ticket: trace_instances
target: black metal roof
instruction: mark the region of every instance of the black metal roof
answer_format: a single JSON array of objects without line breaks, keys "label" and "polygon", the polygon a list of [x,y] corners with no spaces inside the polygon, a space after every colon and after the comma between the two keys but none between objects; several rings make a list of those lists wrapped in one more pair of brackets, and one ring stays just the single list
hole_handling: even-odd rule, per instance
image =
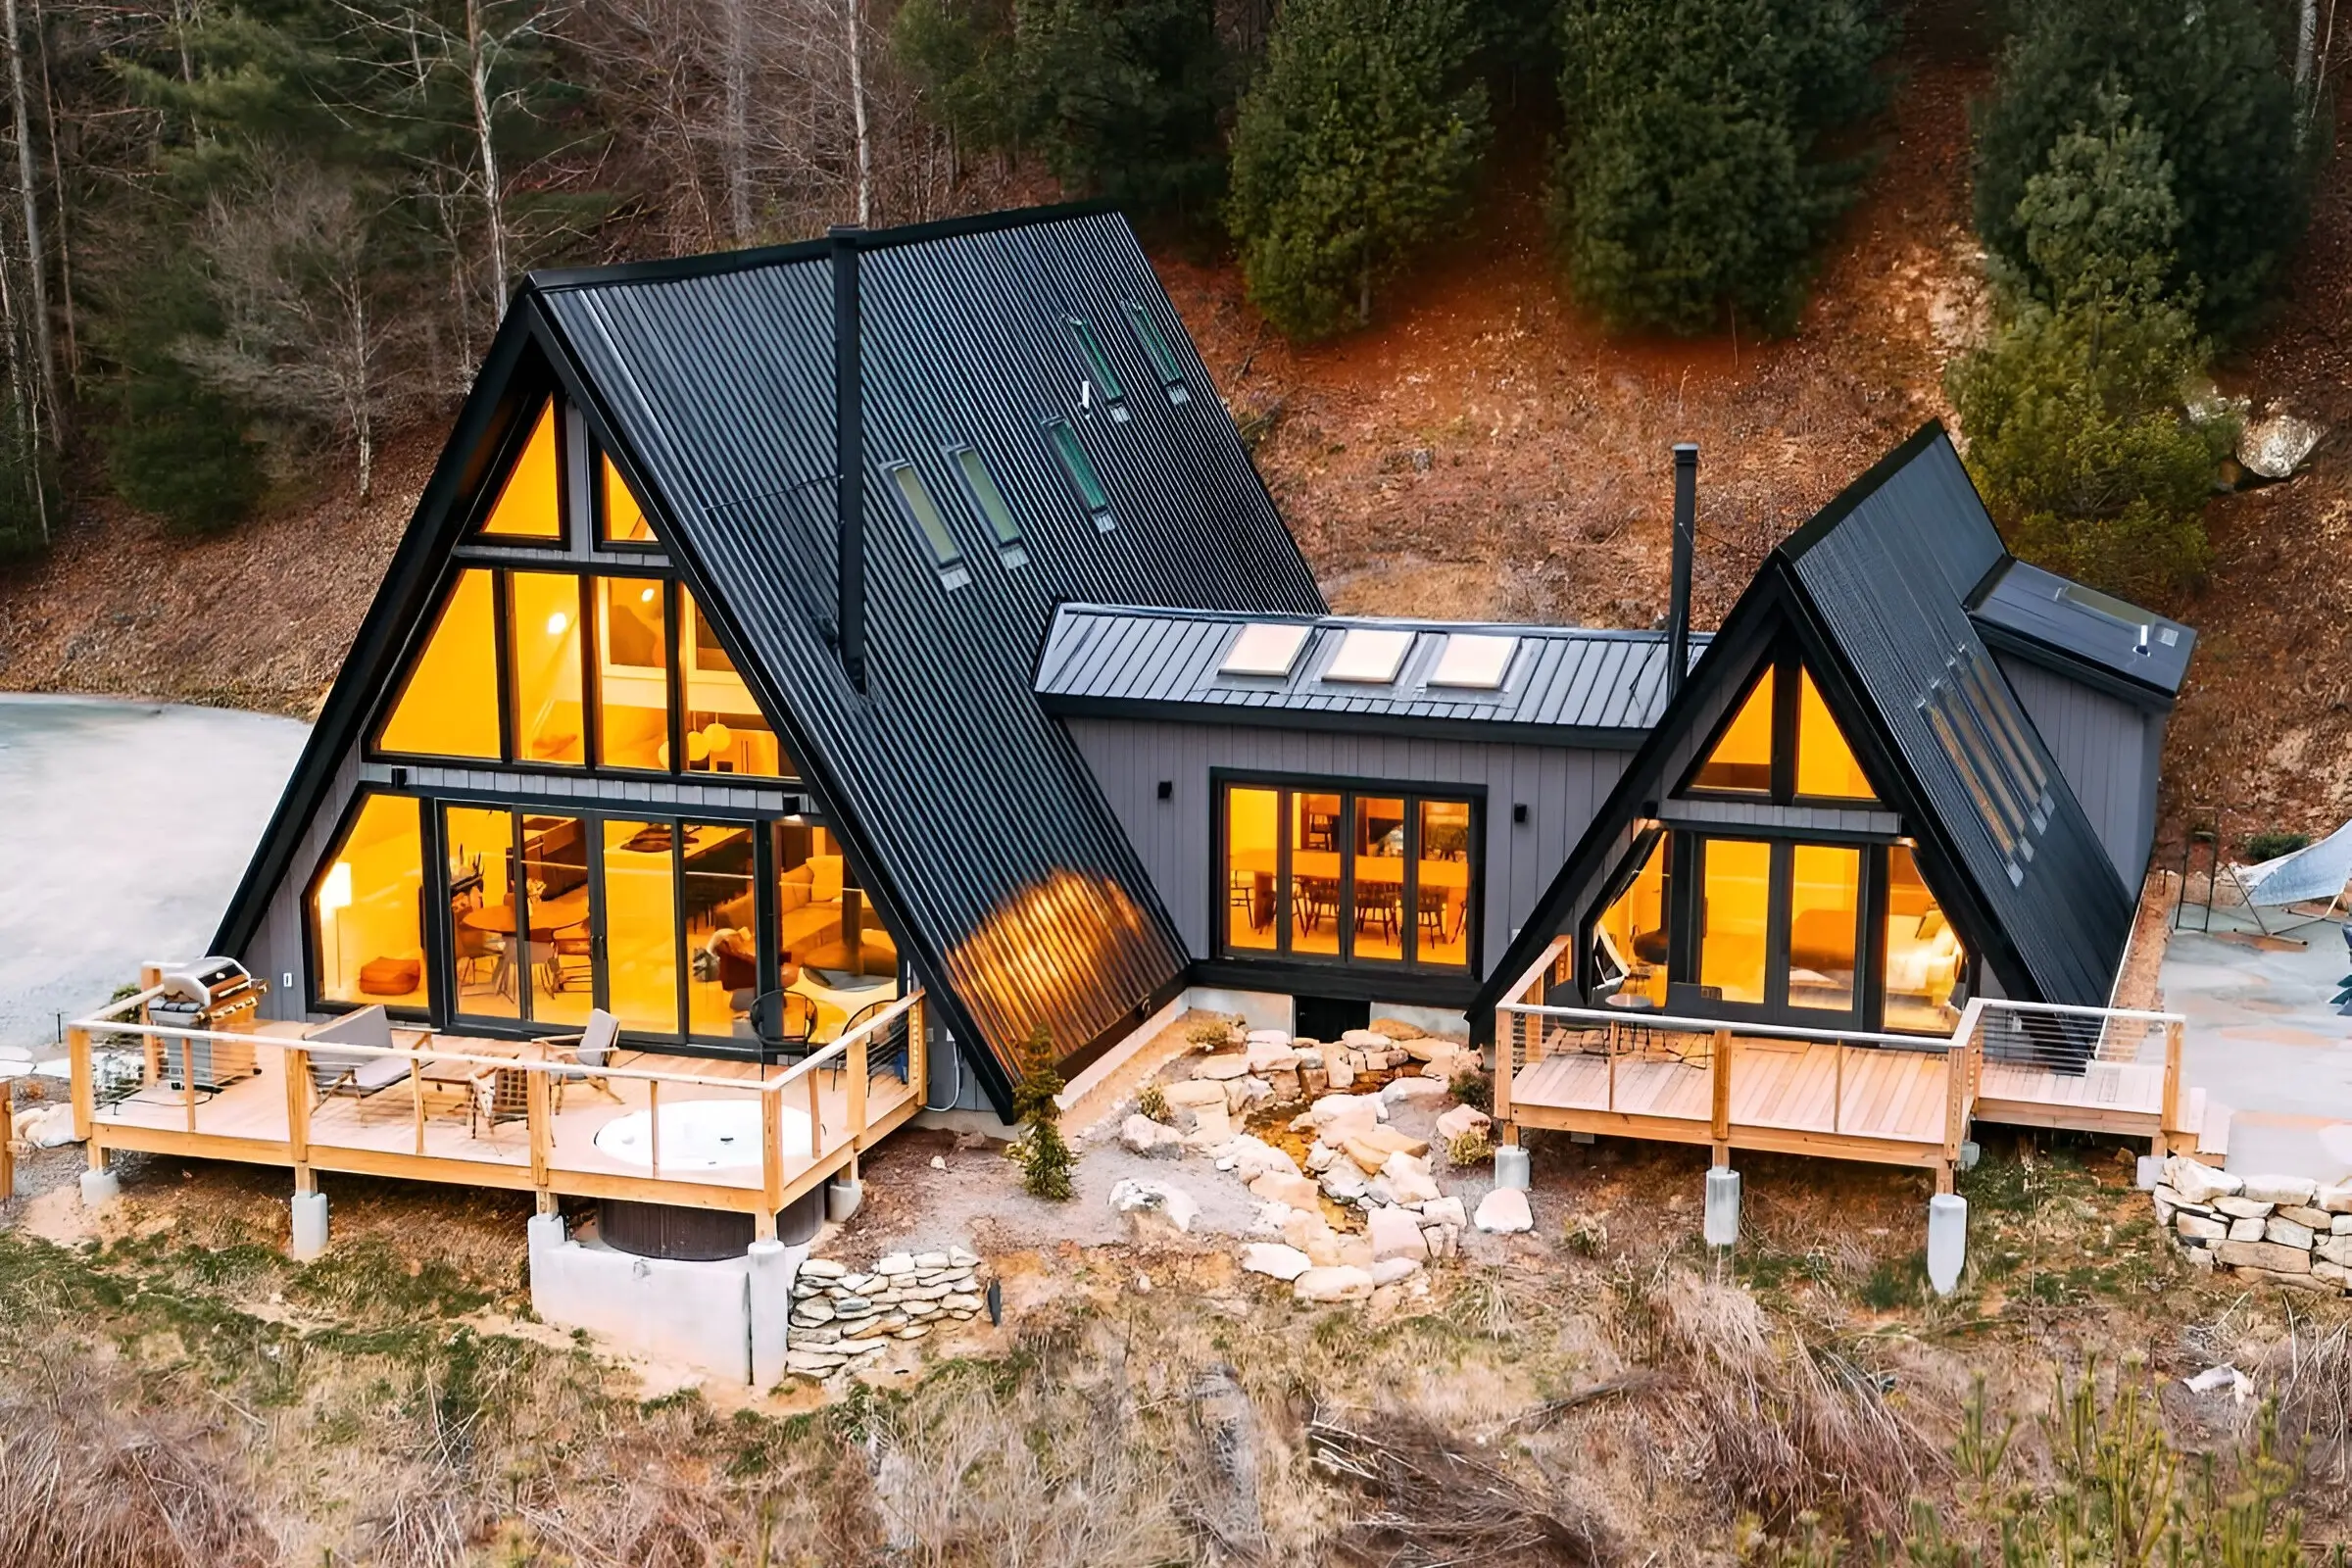
[{"label": "black metal roof", "polygon": [[[748,657],[745,674],[778,713],[811,785],[834,815],[958,1035],[990,1047],[980,1076],[1002,1108],[1021,1038],[1043,1022],[1065,1055],[1106,1044],[1185,983],[1187,953],[1083,761],[1030,690],[1034,662],[1057,603],[1086,598],[1313,615],[1326,606],[1126,220],[1104,206],[1047,209],[857,235],[863,452],[867,682],[862,693],[846,677],[836,642],[834,242],[530,277],[490,364],[513,363],[520,335],[541,332],[598,439],[612,450],[705,604]],[[1002,553],[945,452],[958,443],[979,449],[1018,519],[1019,549]],[[943,573],[885,466],[917,467],[961,549],[960,570]],[[1044,433],[1053,418],[1069,421],[1111,497],[1107,532],[1081,504]],[[491,398],[479,387],[418,513],[448,508],[477,462],[456,450]],[[1170,397],[1128,318],[1132,306],[1157,325],[1181,370],[1183,401]],[[1084,357],[1069,317],[1090,320],[1125,393],[1116,418]],[[223,935],[257,917],[252,874]]]},{"label": "black metal roof", "polygon": [[[1623,749],[1638,746],[1665,706],[1665,637],[1662,632],[1332,616],[1279,616],[1076,603],[1058,609],[1040,661],[1035,688],[1050,712],[1275,725]],[[1405,632],[1411,640],[1392,681],[1374,682],[1330,679],[1330,668],[1350,630]],[[1222,668],[1247,627],[1263,624],[1297,625],[1305,629],[1286,674],[1231,673]],[[1490,688],[1439,681],[1441,660],[1456,635],[1512,640],[1498,684]]]},{"label": "black metal roof", "polygon": [[2179,692],[2196,638],[2195,629],[2018,560],[2004,558],[1975,592],[1968,609],[1987,644],[2099,684],[2122,687],[2117,694],[2152,707],[2168,707]]},{"label": "black metal roof", "polygon": [[[1816,667],[1823,693],[1874,777],[1893,783],[1892,795],[1955,924],[2014,999],[2103,1005],[2125,952],[2135,901],[1981,637],[1966,608],[1974,590],[2008,559],[1942,425],[1932,422],[1882,460],[1773,552],[1472,1004],[1482,1016],[1578,912],[1575,906],[1646,802],[1658,798],[1667,752],[1728,681],[1743,680],[1774,623],[1788,621]],[[2002,784],[1980,770],[1970,752],[1997,753],[1993,765],[2033,775],[2030,824],[2013,834],[1979,803]]]}]

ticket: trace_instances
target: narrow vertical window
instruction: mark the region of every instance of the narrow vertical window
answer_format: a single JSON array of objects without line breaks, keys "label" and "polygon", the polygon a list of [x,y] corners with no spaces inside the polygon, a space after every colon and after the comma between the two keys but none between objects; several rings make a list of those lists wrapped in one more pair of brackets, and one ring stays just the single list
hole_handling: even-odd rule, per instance
[{"label": "narrow vertical window", "polygon": [[1272,951],[1279,946],[1284,900],[1279,886],[1279,790],[1232,787],[1226,792],[1226,947],[1237,950]]},{"label": "narrow vertical window", "polygon": [[1156,374],[1170,403],[1178,406],[1189,402],[1189,391],[1185,383],[1182,367],[1166,338],[1150,313],[1140,304],[1130,301],[1125,304],[1124,310],[1140,344]]},{"label": "narrow vertical window", "polygon": [[1470,874],[1471,803],[1460,800],[1422,800],[1415,804],[1417,812],[1413,956],[1416,962],[1463,968],[1468,962],[1469,906],[1473,891]]},{"label": "narrow vertical window", "polygon": [[1756,1004],[1764,1002],[1770,900],[1772,846],[1759,841],[1710,840],[1705,845],[1702,859],[1703,898],[1701,918],[1700,984],[1726,1003]]},{"label": "narrow vertical window", "polygon": [[1407,922],[1405,907],[1406,827],[1405,802],[1401,799],[1359,796],[1353,800],[1352,863],[1351,956],[1364,960],[1396,961],[1404,957]]},{"label": "narrow vertical window", "polygon": [[443,839],[447,858],[455,1010],[462,1015],[520,1019],[527,964],[523,958],[525,942],[518,934],[514,872],[514,816],[505,808],[451,806],[443,813]]},{"label": "narrow vertical window", "polygon": [[580,621],[581,579],[569,573],[515,572],[510,577],[509,662],[517,761],[577,765],[585,762]]},{"label": "narrow vertical window", "polygon": [[976,509],[987,522],[1000,549],[1018,547],[1022,538],[1019,524],[980,451],[968,445],[950,449],[950,456]]},{"label": "narrow vertical window", "polygon": [[1852,848],[1797,844],[1792,851],[1788,966],[1788,1003],[1789,1006],[1850,1013],[1856,999],[1855,977],[1862,852]]},{"label": "narrow vertical window", "polygon": [[1079,343],[1093,378],[1096,393],[1105,405],[1111,406],[1112,417],[1123,420],[1127,416],[1125,408],[1117,406],[1123,401],[1123,390],[1102,343],[1091,322],[1083,318],[1071,317],[1065,319]]},{"label": "narrow vertical window", "polygon": [[1295,954],[1337,957],[1342,944],[1344,873],[1341,852],[1344,828],[1343,796],[1337,793],[1292,791],[1290,828],[1292,882],[1290,943]]},{"label": "narrow vertical window", "polygon": [[1960,1017],[1951,1000],[1965,970],[1967,958],[1957,937],[1920,874],[1912,848],[1899,844],[1889,849],[1885,952],[1884,1026],[1890,1031],[1949,1034]]},{"label": "narrow vertical window", "polygon": [[1653,839],[1642,866],[1624,892],[1604,910],[1597,924],[1592,960],[1593,986],[1614,986],[1609,995],[1641,999],[1656,1009],[1665,1007],[1669,961],[1669,940],[1666,893],[1672,835],[1660,831]]},{"label": "narrow vertical window", "polygon": [[598,710],[597,741],[599,766],[667,771],[670,693],[663,584],[652,578],[594,577],[592,598],[597,613],[594,682]]},{"label": "narrow vertical window", "polygon": [[321,1001],[418,1008],[427,1006],[428,971],[422,933],[423,862],[420,803],[410,796],[368,795],[318,878],[313,896],[313,937],[317,963],[316,992]]},{"label": "narrow vertical window", "polygon": [[797,771],[720,641],[715,627],[682,584],[678,592],[683,609],[680,646],[685,685],[682,701],[686,771],[747,774],[766,777],[795,775]]},{"label": "narrow vertical window", "polygon": [[1076,432],[1066,420],[1053,419],[1046,426],[1049,438],[1065,474],[1100,530],[1110,531],[1115,525],[1108,497],[1085,449]]},{"label": "narrow vertical window", "polygon": [[935,564],[945,575],[960,566],[962,552],[945,516],[929,490],[918,469],[910,463],[895,462],[884,466],[909,514],[913,518]]}]

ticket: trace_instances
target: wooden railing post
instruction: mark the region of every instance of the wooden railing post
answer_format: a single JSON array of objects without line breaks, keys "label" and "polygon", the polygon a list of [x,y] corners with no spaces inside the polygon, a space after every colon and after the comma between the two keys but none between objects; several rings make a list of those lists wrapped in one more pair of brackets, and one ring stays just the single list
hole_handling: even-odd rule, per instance
[{"label": "wooden railing post", "polygon": [[820,1158],[822,1153],[821,1109],[818,1077],[814,1071],[808,1071],[803,1074],[808,1087],[808,1103],[810,1157],[812,1161]]},{"label": "wooden railing post", "polygon": [[14,1086],[12,1081],[0,1081],[0,1201],[5,1201],[15,1197],[15,1163],[13,1150],[13,1105]]},{"label": "wooden railing post", "polygon": [[1516,1134],[1511,1105],[1514,1065],[1521,1016],[1498,1006],[1495,1012],[1494,1034],[1495,1057],[1492,1096],[1494,1117],[1505,1143],[1515,1142]]},{"label": "wooden railing post", "polygon": [[2182,1148],[2193,1155],[2197,1149],[2199,1129],[2182,1126],[2181,1084],[2181,1062],[2184,1040],[2184,1022],[2179,1019],[2170,1019],[2165,1024],[2165,1052],[2158,1135],[2152,1142],[2151,1152],[2160,1158]]},{"label": "wooden railing post", "polygon": [[550,1165],[551,1138],[549,1078],[547,1072],[526,1067],[526,1112],[529,1136],[532,1182],[539,1195],[541,1211],[546,1212],[550,1190]]},{"label": "wooden railing post", "polygon": [[908,1013],[907,1087],[917,1093],[918,1104],[928,1102],[928,1017],[927,995],[918,988]]},{"label": "wooden railing post", "polygon": [[288,1048],[281,1053],[287,1118],[287,1142],[289,1157],[294,1167],[298,1191],[310,1191],[308,1166],[310,1139],[311,1089],[307,1049],[298,1046]]},{"label": "wooden railing post", "polygon": [[69,1030],[69,1054],[75,1137],[86,1142],[93,1139],[95,1119],[95,1097],[90,1034],[86,1028],[76,1024]]},{"label": "wooden railing post", "polygon": [[847,1054],[847,1088],[849,1133],[854,1144],[862,1145],[867,1126],[867,1099],[869,1052],[873,1037],[870,1032],[854,1039]]},{"label": "wooden railing post", "polygon": [[1834,1135],[1841,1133],[1843,1086],[1843,1068],[1846,1053],[1850,1049],[1843,1040],[1834,1041],[1835,1060],[1833,1113],[1832,1131]]},{"label": "wooden railing post", "polygon": [[658,1180],[661,1170],[661,1128],[659,1099],[660,1079],[649,1079],[647,1083],[650,1152],[650,1174]]},{"label": "wooden railing post", "polygon": [[1714,1146],[1714,1164],[1719,1167],[1729,1166],[1730,1143],[1732,1053],[1732,1035],[1728,1029],[1718,1029],[1714,1035],[1712,1098],[1712,1135]]},{"label": "wooden railing post", "polygon": [[761,1239],[774,1240],[776,1214],[783,1204],[784,1177],[782,1139],[782,1090],[766,1079],[767,1069],[763,1068],[763,1086],[760,1093],[762,1131],[762,1209],[757,1218],[756,1233]]}]

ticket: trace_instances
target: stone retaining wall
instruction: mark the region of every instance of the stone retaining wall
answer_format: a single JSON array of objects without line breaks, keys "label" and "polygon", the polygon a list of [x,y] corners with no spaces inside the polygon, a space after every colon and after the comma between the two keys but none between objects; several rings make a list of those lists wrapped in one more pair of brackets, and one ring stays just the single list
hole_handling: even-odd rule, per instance
[{"label": "stone retaining wall", "polygon": [[800,1263],[787,1338],[786,1371],[813,1381],[871,1363],[891,1343],[924,1339],[940,1322],[971,1320],[984,1308],[979,1256],[959,1248],[944,1251],[886,1254],[862,1274],[836,1260],[810,1258]]},{"label": "stone retaining wall", "polygon": [[2323,1187],[2307,1178],[2237,1174],[2210,1167],[2183,1155],[2167,1159],[2152,1198],[2158,1220],[2174,1237],[2191,1265],[2321,1294],[2352,1293],[2352,1185]]}]

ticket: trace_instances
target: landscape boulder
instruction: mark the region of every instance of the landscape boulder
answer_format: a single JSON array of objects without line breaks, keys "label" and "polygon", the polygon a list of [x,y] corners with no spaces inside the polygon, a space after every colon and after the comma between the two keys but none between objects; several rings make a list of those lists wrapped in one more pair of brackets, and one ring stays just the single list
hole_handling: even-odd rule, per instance
[{"label": "landscape boulder", "polygon": [[1171,1158],[1180,1156],[1185,1147],[1184,1135],[1176,1129],[1139,1113],[1128,1115],[1120,1126],[1119,1143],[1132,1153],[1152,1158]]},{"label": "landscape boulder", "polygon": [[2248,420],[2242,427],[2236,450],[2237,460],[2246,470],[2264,479],[2280,480],[2291,476],[2311,455],[2326,432],[2322,425],[2284,412],[2274,405],[2265,417]]},{"label": "landscape boulder", "polygon": [[1482,1131],[1491,1125],[1492,1119],[1488,1114],[1471,1105],[1461,1104],[1448,1109],[1436,1118],[1435,1129],[1438,1139],[1449,1144],[1471,1132]]},{"label": "landscape boulder", "polygon": [[1527,1232],[1533,1229],[1533,1218],[1525,1191],[1513,1188],[1496,1188],[1481,1200],[1473,1218],[1478,1230],[1495,1234]]},{"label": "landscape boulder", "polygon": [[1213,1105],[1222,1108],[1226,1102],[1226,1093],[1220,1081],[1201,1079],[1176,1081],[1161,1086],[1167,1103],[1173,1107],[1195,1107]]},{"label": "landscape boulder", "polygon": [[1457,1231],[1467,1227],[1468,1221],[1460,1197],[1446,1196],[1422,1203],[1421,1213],[1424,1225],[1448,1225]]},{"label": "landscape boulder", "polygon": [[2225,1195],[2215,1199],[2211,1206],[2222,1214],[2234,1218],[2265,1219],[2272,1213],[2273,1205],[2269,1202],[2237,1195]]},{"label": "landscape boulder", "polygon": [[1382,1099],[1391,1105],[1410,1101],[1434,1100],[1446,1098],[1448,1093],[1447,1084],[1431,1077],[1399,1077],[1390,1082],[1382,1091]]},{"label": "landscape boulder", "polygon": [[2250,1268],[2284,1274],[2309,1274],[2312,1264],[2312,1254],[2298,1248],[2266,1241],[2230,1241],[2216,1243],[2213,1250],[2220,1265],[2237,1268]]},{"label": "landscape boulder", "polygon": [[1136,1240],[1159,1240],[1178,1233],[1188,1233],[1199,1212],[1199,1203],[1188,1192],[1172,1183],[1126,1178],[1114,1185],[1107,1199],[1112,1209],[1123,1216]]},{"label": "landscape boulder", "polygon": [[1370,1213],[1367,1227],[1374,1262],[1388,1258],[1406,1257],[1417,1259],[1428,1256],[1428,1249],[1416,1216],[1400,1208],[1377,1208]]},{"label": "landscape boulder", "polygon": [[2168,1182],[2180,1196],[2184,1202],[2207,1205],[2220,1197],[2238,1195],[2244,1185],[2242,1179],[2234,1174],[2202,1164],[2185,1156],[2176,1156],[2168,1162]]},{"label": "landscape boulder", "polygon": [[1244,1270],[1268,1276],[1287,1283],[1295,1281],[1314,1266],[1307,1253],[1288,1245],[1265,1243],[1252,1243],[1244,1248],[1240,1263]]},{"label": "landscape boulder", "polygon": [[1313,1208],[1318,1201],[1321,1189],[1314,1179],[1294,1172],[1268,1169],[1262,1172],[1248,1185],[1251,1194],[1264,1201],[1283,1203],[1293,1208]]},{"label": "landscape boulder", "polygon": [[1422,1265],[1419,1259],[1411,1256],[1397,1256],[1375,1260],[1368,1272],[1376,1288],[1398,1283],[1420,1271]]},{"label": "landscape boulder", "polygon": [[2315,1195],[2318,1183],[2305,1178],[2278,1175],[2245,1175],[2237,1196],[2246,1200],[2273,1204],[2299,1205],[2307,1204]]},{"label": "landscape boulder", "polygon": [[1233,1162],[1239,1179],[1248,1184],[1266,1171],[1278,1171],[1296,1176],[1299,1173],[1298,1165],[1287,1152],[1246,1133],[1235,1136],[1225,1152]]},{"label": "landscape boulder", "polygon": [[1294,1284],[1294,1296],[1299,1302],[1322,1303],[1357,1300],[1369,1298],[1376,1285],[1368,1268],[1348,1265],[1312,1267],[1298,1277]]},{"label": "landscape boulder", "polygon": [[1237,1054],[1206,1056],[1194,1063],[1191,1070],[1195,1079],[1222,1082],[1246,1076],[1250,1070],[1248,1056]]}]

